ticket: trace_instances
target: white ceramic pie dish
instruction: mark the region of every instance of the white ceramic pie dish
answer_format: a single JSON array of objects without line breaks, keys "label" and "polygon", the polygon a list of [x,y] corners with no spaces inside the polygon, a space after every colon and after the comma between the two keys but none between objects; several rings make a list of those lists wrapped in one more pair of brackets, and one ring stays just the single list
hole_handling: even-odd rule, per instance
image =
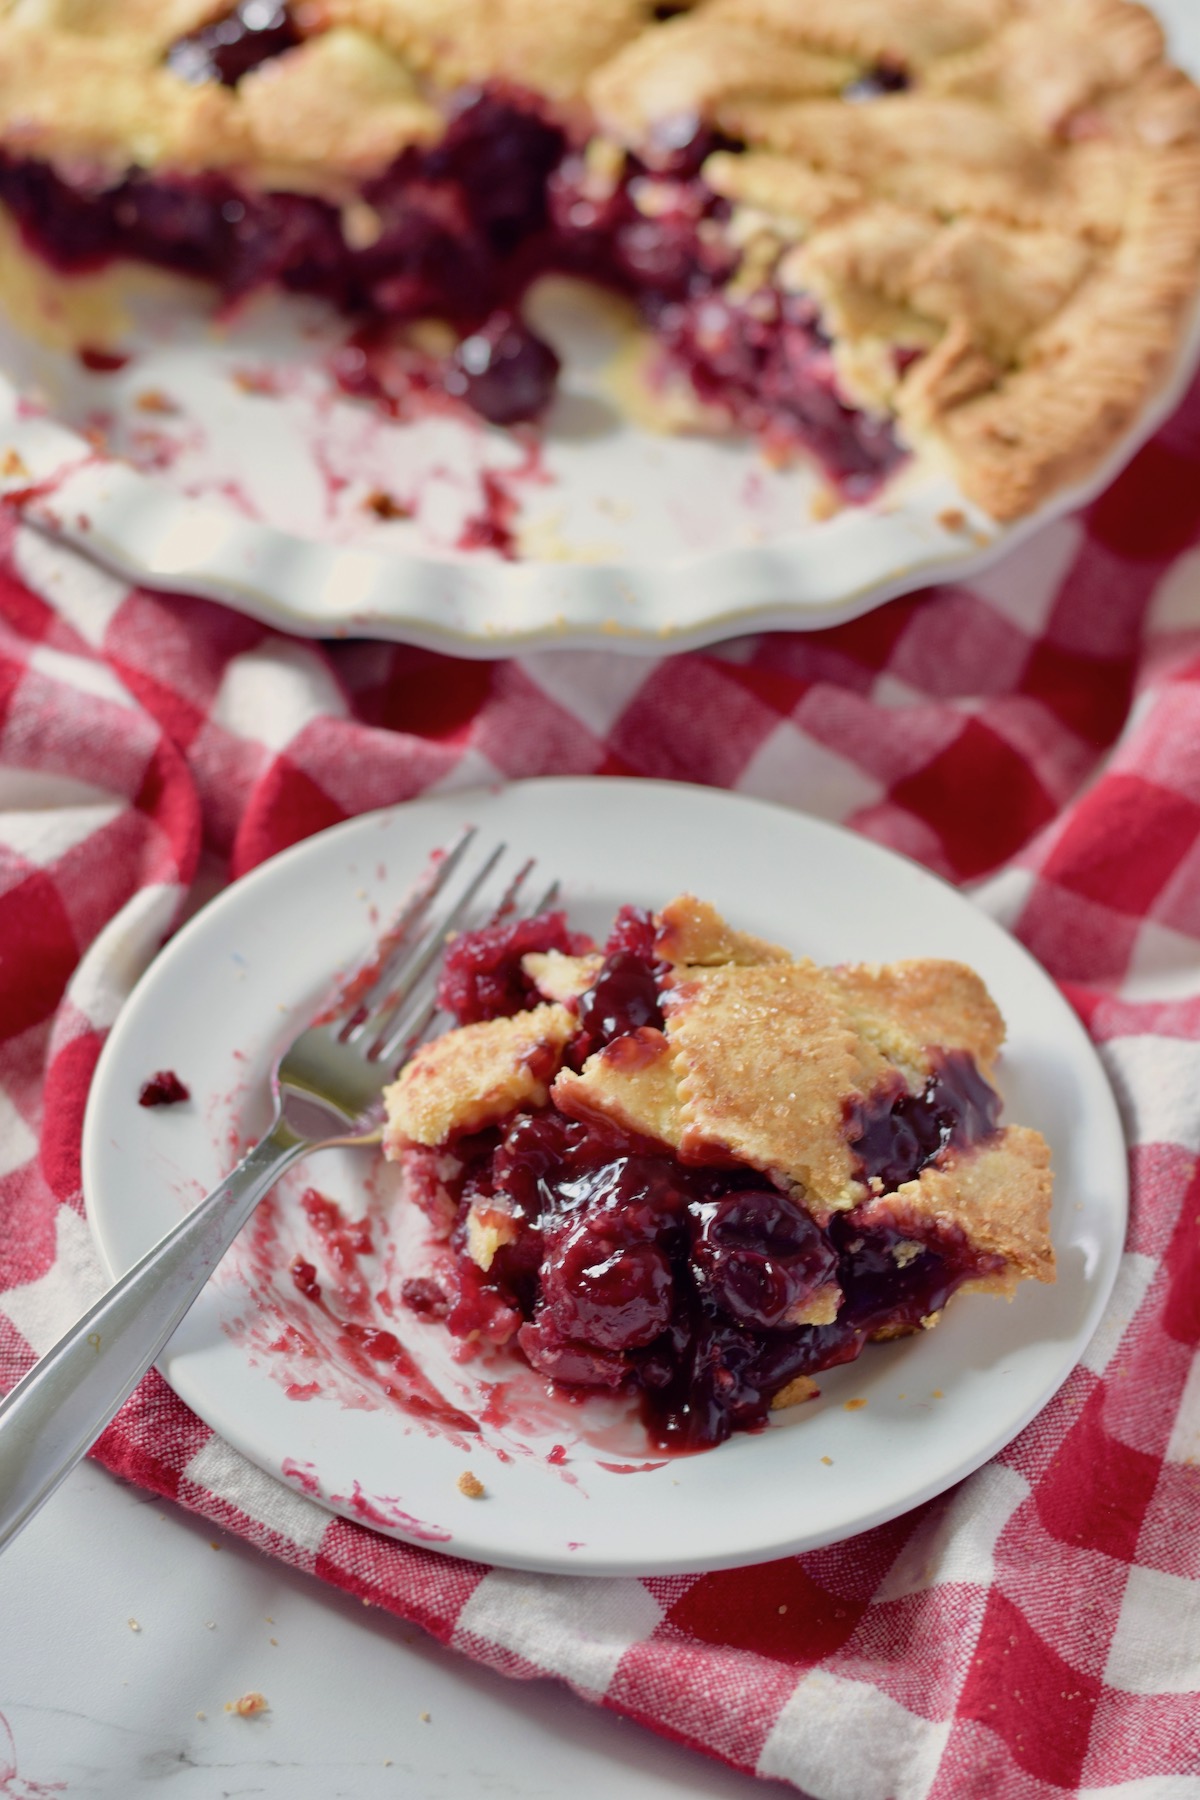
[{"label": "white ceramic pie dish", "polygon": [[[751,445],[652,435],[616,406],[609,367],[616,345],[609,308],[560,287],[544,299],[542,326],[567,356],[564,386],[534,463],[510,437],[475,424],[434,417],[402,425],[338,396],[315,367],[334,330],[319,308],[263,302],[224,335],[215,334],[204,294],[141,274],[126,283],[124,342],[137,356],[117,374],[97,374],[36,342],[20,325],[32,302],[7,294],[8,319],[0,319],[0,470],[0,492],[46,485],[25,513],[135,581],[207,595],[289,631],[314,636],[374,635],[475,657],[538,647],[600,647],[650,655],[766,628],[812,629],[848,619],[922,584],[966,578],[1100,491],[1181,398],[1200,359],[1200,320],[1188,335],[1168,380],[1132,430],[1087,483],[1055,494],[1033,515],[1003,528],[964,502],[947,476],[912,468],[878,504],[820,520],[811,514],[818,483],[808,471],[770,472]],[[519,561],[454,549],[463,521],[480,511],[484,470],[497,474],[518,508]],[[1200,74],[1200,18],[1190,0],[1159,0],[1178,61]],[[363,501],[380,488],[414,507],[413,520],[379,521]],[[167,393],[180,410],[160,416],[138,406],[145,394]],[[97,454],[87,431],[135,463]]]},{"label": "white ceramic pie dish", "polygon": [[[158,957],[110,1036],[90,1095],[84,1138],[84,1182],[90,1221],[110,1274],[122,1272],[230,1166],[232,1147],[265,1124],[263,1085],[272,1054],[315,1005],[333,963],[353,964],[432,850],[469,818],[561,875],[572,919],[601,931],[624,900],[655,906],[687,886],[709,898],[733,923],[826,961],[943,955],[972,963],[997,997],[1010,1029],[1000,1073],[1008,1118],[1042,1130],[1054,1152],[1057,1285],[1025,1284],[1010,1305],[982,1294],[957,1300],[935,1331],[865,1352],[858,1362],[820,1377],[821,1399],[781,1413],[761,1436],[740,1435],[712,1452],[664,1461],[608,1402],[554,1403],[516,1361],[456,1364],[448,1337],[399,1310],[386,1320],[445,1398],[478,1417],[494,1382],[514,1382],[512,1403],[469,1441],[391,1409],[336,1365],[303,1364],[298,1381],[262,1295],[297,1306],[286,1263],[299,1247],[297,1194],[312,1185],[353,1216],[393,1217],[401,1257],[415,1208],[389,1209],[389,1172],[367,1150],[311,1158],[280,1199],[269,1280],[258,1252],[236,1251],[193,1309],[159,1365],[170,1384],[226,1440],[298,1491],[404,1539],[502,1565],[571,1573],[649,1573],[733,1566],[819,1546],[893,1517],[954,1484],[1003,1447],[1066,1380],[1096,1329],[1118,1268],[1126,1220],[1125,1150],[1115,1104],[1095,1052],[1067,1002],[1025,951],[967,899],[915,865],[838,828],[754,800],[673,784],[561,779],[418,801],[351,821],[276,858],[207,907]],[[193,1092],[190,1106],[148,1112],[136,1103],[143,1080],[172,1066]],[[466,1498],[455,1484],[469,1468],[489,1490],[485,1501]]]}]

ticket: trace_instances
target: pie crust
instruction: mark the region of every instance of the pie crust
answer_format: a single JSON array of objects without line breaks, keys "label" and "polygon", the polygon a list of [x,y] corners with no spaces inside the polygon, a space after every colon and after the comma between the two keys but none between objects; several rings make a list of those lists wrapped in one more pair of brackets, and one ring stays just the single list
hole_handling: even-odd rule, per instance
[{"label": "pie crust", "polygon": [[[231,14],[216,0],[9,0],[0,7],[0,193],[33,243],[66,266],[81,266],[73,231],[51,232],[47,211],[161,180],[199,207],[304,197],[332,211],[316,260],[307,248],[244,278],[317,286],[345,307],[413,325],[418,304],[462,322],[474,291],[511,310],[533,274],[561,265],[622,285],[645,304],[668,372],[688,376],[705,420],[715,404],[779,455],[798,444],[816,450],[851,499],[872,495],[910,448],[949,466],[963,491],[997,519],[1012,519],[1091,470],[1126,431],[1165,378],[1191,315],[1200,263],[1200,94],[1168,61],[1156,19],[1134,0],[712,0],[662,17],[640,0],[244,0]],[[354,258],[392,239],[375,190],[383,180],[453,237],[463,195],[504,182],[505,137],[456,153],[454,190],[438,158],[479,89],[551,132],[521,177],[545,197],[491,238],[488,278],[453,270],[440,297],[408,283],[415,247],[397,242],[390,279],[364,293]],[[211,45],[264,19],[272,22],[236,79],[222,76]],[[107,214],[112,252],[172,260],[167,240],[123,237]],[[536,411],[554,380],[547,362],[520,405]],[[105,232],[88,225],[88,254],[102,255]]]}]

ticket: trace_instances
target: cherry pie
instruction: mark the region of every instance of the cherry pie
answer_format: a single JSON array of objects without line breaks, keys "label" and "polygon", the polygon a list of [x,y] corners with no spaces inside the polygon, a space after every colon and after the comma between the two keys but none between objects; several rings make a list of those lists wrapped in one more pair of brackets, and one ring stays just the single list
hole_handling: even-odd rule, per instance
[{"label": "cherry pie", "polygon": [[130,256],[209,280],[228,304],[267,284],[326,297],[355,321],[337,372],[345,387],[401,409],[425,389],[451,394],[504,425],[539,414],[553,393],[558,359],[521,321],[521,296],[539,273],[568,270],[625,292],[637,303],[658,347],[658,383],[686,387],[700,415],[757,435],[774,455],[812,454],[845,498],[870,498],[914,449],[950,466],[964,491],[999,519],[1016,516],[1097,463],[1164,379],[1191,308],[1200,260],[1200,95],[1166,60],[1157,22],[1134,0],[713,0],[660,7],[646,0],[244,0],[8,0],[0,0],[0,197],[33,249],[67,272]]},{"label": "cherry pie", "polygon": [[625,907],[602,950],[569,931],[561,912],[456,938],[446,954],[439,1000],[461,1023],[421,1047],[386,1093],[385,1154],[402,1165],[406,1194],[427,1212],[444,1247],[439,1274],[405,1282],[400,1299],[462,1339],[515,1346],[538,1372],[569,1389],[636,1392],[653,1440],[664,1448],[703,1449],[816,1392],[813,1375],[857,1357],[866,1344],[933,1327],[955,1293],[981,1290],[1011,1296],[1020,1280],[1054,1281],[1049,1150],[1037,1131],[999,1124],[1000,1099],[990,1080],[1004,1025],[979,976],[951,961],[821,967],[728,926],[709,905],[685,894],[654,916]]}]

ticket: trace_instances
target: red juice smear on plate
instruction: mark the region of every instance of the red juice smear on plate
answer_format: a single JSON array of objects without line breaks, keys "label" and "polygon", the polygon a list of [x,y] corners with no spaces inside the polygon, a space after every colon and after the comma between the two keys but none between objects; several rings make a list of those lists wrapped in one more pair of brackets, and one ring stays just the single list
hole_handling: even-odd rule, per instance
[{"label": "red juice smear on plate", "polygon": [[355,1479],[351,1495],[330,1495],[330,1504],[343,1509],[364,1523],[384,1529],[402,1530],[409,1535],[432,1543],[448,1543],[454,1534],[442,1528],[420,1521],[399,1507],[398,1497],[366,1495],[359,1482]]},{"label": "red juice smear on plate", "polygon": [[100,347],[86,345],[79,348],[77,355],[82,366],[90,372],[106,374],[118,372],[127,366],[131,360],[130,354],[106,350]]},{"label": "red juice smear on plate", "polygon": [[314,1495],[320,1492],[320,1483],[314,1472],[314,1465],[310,1462],[300,1463],[289,1457],[282,1459],[281,1472],[285,1478],[301,1488],[306,1494]]}]

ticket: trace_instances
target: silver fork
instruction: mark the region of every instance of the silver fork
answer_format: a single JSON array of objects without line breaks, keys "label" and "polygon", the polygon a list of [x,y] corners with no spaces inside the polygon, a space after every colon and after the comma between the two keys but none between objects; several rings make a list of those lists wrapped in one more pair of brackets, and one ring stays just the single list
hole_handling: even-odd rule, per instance
[{"label": "silver fork", "polygon": [[[533,863],[523,863],[490,913],[478,905],[507,853],[502,844],[481,861],[468,855],[476,833],[470,827],[435,860],[366,964],[339,988],[330,1006],[283,1051],[271,1073],[275,1109],[271,1127],[222,1182],[99,1299],[0,1403],[0,1549],[17,1534],[91,1446],[160,1353],[262,1197],[292,1164],[318,1148],[378,1143],[383,1121],[382,1091],[436,1017],[435,989],[440,956],[447,934],[472,923],[515,913]],[[530,911],[550,906],[558,889],[552,885]]]}]

